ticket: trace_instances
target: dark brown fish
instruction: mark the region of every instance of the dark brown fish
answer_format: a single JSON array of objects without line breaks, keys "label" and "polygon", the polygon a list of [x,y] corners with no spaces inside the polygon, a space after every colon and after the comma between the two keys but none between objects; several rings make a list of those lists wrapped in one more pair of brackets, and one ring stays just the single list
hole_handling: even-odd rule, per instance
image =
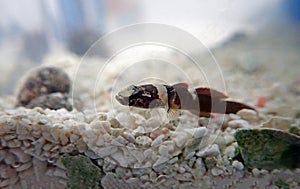
[{"label": "dark brown fish", "polygon": [[231,101],[226,100],[227,96],[224,94],[216,90],[208,88],[198,88],[193,92],[188,91],[188,84],[184,83],[179,83],[171,86],[167,85],[160,85],[148,84],[137,86],[132,85],[121,91],[117,94],[116,99],[123,105],[131,106],[135,107],[148,109],[153,108],[165,108],[170,116],[171,117],[175,116],[180,110],[187,110],[196,115],[204,117],[210,117],[212,113],[226,114],[235,113],[242,109],[250,109],[255,110],[255,109],[245,104],[239,102]]}]

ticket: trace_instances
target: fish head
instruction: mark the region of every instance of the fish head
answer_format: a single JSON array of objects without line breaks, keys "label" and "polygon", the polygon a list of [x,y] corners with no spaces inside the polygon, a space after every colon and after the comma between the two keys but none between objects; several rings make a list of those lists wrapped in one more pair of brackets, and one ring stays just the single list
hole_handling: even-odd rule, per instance
[{"label": "fish head", "polygon": [[126,88],[125,89],[120,91],[116,96],[116,100],[123,105],[131,106],[141,108],[153,108],[164,107],[165,104],[159,96],[158,91],[156,86],[151,84],[146,84],[148,85],[143,85],[139,86],[131,85]]}]

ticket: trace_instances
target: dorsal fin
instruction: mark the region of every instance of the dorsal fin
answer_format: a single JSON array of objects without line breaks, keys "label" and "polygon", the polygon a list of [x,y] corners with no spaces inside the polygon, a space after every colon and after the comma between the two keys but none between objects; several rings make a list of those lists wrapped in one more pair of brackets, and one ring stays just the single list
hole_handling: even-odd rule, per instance
[{"label": "dorsal fin", "polygon": [[221,99],[229,97],[223,93],[213,89],[207,88],[199,88],[195,89],[195,90],[198,95],[203,95],[208,96],[212,98],[216,98]]},{"label": "dorsal fin", "polygon": [[188,89],[189,85],[188,87],[188,83],[187,83],[181,82],[183,83],[177,83],[172,86],[175,88],[179,88]]}]

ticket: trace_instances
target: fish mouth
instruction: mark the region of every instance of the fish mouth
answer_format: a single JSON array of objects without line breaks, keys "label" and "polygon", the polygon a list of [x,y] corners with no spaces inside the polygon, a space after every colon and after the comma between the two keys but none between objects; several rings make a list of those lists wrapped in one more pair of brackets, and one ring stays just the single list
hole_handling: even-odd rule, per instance
[{"label": "fish mouth", "polygon": [[129,105],[129,97],[125,97],[121,95],[119,95],[119,94],[115,96],[116,100],[123,105]]}]

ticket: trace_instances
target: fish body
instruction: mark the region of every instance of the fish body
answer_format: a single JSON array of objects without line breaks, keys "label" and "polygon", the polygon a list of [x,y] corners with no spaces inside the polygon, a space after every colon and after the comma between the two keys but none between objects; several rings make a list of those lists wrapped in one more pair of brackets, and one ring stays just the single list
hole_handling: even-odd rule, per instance
[{"label": "fish body", "polygon": [[184,83],[179,83],[174,85],[147,84],[138,86],[132,85],[123,90],[119,92],[116,96],[117,101],[123,105],[130,106],[147,109],[160,108],[165,108],[168,114],[172,117],[176,114],[181,110],[185,110],[189,111],[194,114],[205,117],[210,117],[212,113],[227,114],[231,113],[235,113],[242,109],[255,109],[243,103],[232,101],[226,101],[227,96],[224,94],[216,90],[208,88],[196,88],[193,93],[188,90],[188,84]]}]

